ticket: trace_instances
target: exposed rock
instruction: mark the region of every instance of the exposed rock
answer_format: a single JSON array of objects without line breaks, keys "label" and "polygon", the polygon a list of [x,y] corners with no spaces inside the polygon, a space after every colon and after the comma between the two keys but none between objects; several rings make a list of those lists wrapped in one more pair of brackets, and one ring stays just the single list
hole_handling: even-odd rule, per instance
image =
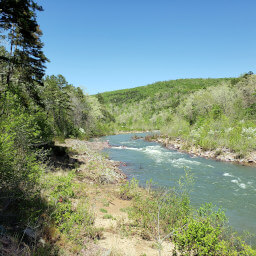
[{"label": "exposed rock", "polygon": [[201,147],[197,147],[193,145],[188,146],[186,142],[179,138],[175,139],[171,139],[164,137],[159,136],[158,138],[148,138],[152,141],[154,141],[160,143],[167,148],[170,149],[179,150],[177,151],[188,153],[192,155],[197,156],[208,158],[210,158],[221,161],[231,162],[238,163],[244,165],[256,165],[256,152],[251,152],[248,156],[241,158],[241,156],[237,153],[232,152],[227,148],[218,148],[214,150],[210,150],[204,151]]}]

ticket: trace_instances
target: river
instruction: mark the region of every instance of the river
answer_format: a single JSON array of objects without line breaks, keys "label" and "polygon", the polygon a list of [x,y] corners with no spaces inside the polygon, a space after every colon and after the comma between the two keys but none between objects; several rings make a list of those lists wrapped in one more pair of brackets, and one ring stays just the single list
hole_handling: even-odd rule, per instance
[{"label": "river", "polygon": [[[189,156],[191,155],[172,150],[166,149],[159,144],[154,142],[148,142],[142,139],[135,140],[131,139],[134,134],[123,134],[103,137],[102,140],[108,140],[112,147],[104,150],[111,159],[124,162],[127,165],[120,167],[130,180],[134,177],[139,180],[141,186],[145,185],[146,181],[151,179],[159,186],[175,186],[180,177],[185,175],[184,168],[190,169],[194,179],[194,184],[191,196],[191,202],[193,206],[197,207],[206,202],[211,202],[224,210],[229,219],[231,227],[240,232],[246,230],[256,235],[256,168],[248,167],[197,157]],[[145,133],[136,133],[137,136],[145,136]]]}]

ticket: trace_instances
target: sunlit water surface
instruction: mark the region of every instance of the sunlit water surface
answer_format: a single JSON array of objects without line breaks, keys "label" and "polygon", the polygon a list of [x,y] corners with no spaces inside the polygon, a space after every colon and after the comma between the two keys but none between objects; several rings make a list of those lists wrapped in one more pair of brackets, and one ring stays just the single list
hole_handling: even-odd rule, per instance
[{"label": "sunlit water surface", "polygon": [[[151,179],[160,186],[175,186],[180,177],[184,175],[184,168],[190,169],[194,177],[195,182],[191,196],[192,205],[199,206],[207,201],[223,208],[229,218],[231,225],[238,231],[247,230],[256,235],[256,168],[248,167],[191,156],[187,154],[164,148],[160,144],[152,142],[147,142],[142,139],[135,140],[131,139],[134,134],[121,134],[117,135],[103,137],[102,140],[108,140],[112,147],[105,149],[111,159],[124,162],[128,165],[120,167],[130,180],[133,176],[138,179],[141,185],[145,185],[146,181]],[[139,136],[145,136],[145,134],[135,133]]]}]

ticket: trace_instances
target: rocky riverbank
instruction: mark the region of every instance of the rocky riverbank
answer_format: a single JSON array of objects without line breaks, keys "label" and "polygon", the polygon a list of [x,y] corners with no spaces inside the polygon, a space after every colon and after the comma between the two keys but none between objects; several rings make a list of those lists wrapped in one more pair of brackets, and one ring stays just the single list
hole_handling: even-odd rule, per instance
[{"label": "rocky riverbank", "polygon": [[237,153],[233,152],[232,152],[227,148],[219,148],[212,150],[203,150],[203,148],[196,146],[192,145],[192,146],[187,143],[187,142],[182,140],[178,138],[177,139],[173,139],[167,138],[163,136],[151,136],[153,137],[148,136],[146,140],[154,141],[160,143],[164,146],[169,149],[173,149],[178,151],[187,153],[194,156],[198,156],[206,158],[214,159],[219,161],[232,162],[238,164],[244,165],[255,166],[256,164],[256,153],[255,151],[250,153],[246,156],[242,156]]},{"label": "rocky riverbank", "polygon": [[[121,162],[111,160],[104,157],[101,154],[97,153],[105,148],[110,147],[108,143],[109,142],[97,140],[91,141],[85,141],[74,139],[66,139],[64,144],[60,143],[55,143],[59,146],[66,147],[72,149],[73,153],[72,154],[72,158],[77,160],[81,165],[77,168],[77,172],[86,172],[87,178],[91,177],[91,180],[101,184],[111,184],[118,183],[126,179],[126,175],[120,171],[119,167],[121,164]],[[92,165],[93,162],[98,168],[87,168]]]}]

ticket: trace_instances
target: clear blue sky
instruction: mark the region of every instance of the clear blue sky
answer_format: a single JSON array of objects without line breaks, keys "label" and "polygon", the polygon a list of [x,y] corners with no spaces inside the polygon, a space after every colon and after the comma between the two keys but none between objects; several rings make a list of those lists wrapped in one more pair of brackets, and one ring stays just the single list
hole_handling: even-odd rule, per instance
[{"label": "clear blue sky", "polygon": [[44,52],[51,61],[47,66],[47,74],[63,74],[69,83],[84,88],[90,94],[106,91],[140,86],[159,81],[182,78],[211,77],[226,77],[237,76],[250,70],[256,73],[256,0],[72,0],[40,0],[39,3],[43,5],[45,11],[38,14],[38,21],[44,34],[42,39],[45,44]]}]

